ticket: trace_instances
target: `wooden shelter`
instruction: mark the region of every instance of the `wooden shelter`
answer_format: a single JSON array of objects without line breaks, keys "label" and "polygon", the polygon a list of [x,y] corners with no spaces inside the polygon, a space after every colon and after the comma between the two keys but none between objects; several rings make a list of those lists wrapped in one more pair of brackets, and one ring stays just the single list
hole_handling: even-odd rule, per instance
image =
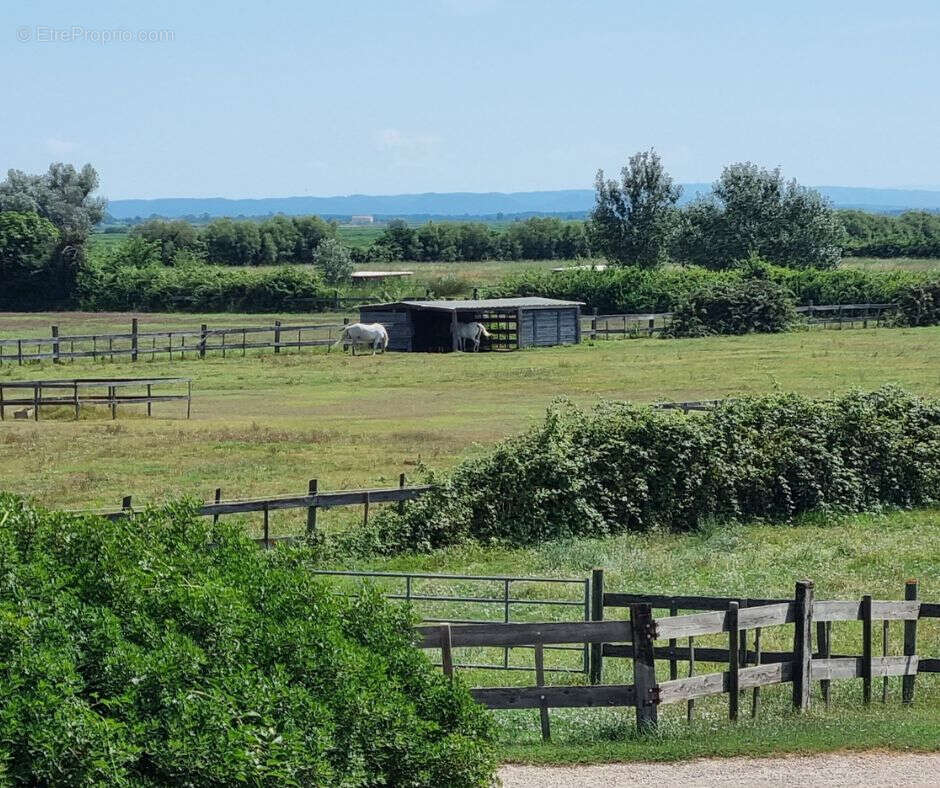
[{"label": "wooden shelter", "polygon": [[535,346],[549,346],[579,343],[581,339],[580,320],[581,302],[534,297],[497,299],[464,300],[405,301],[360,307],[360,320],[365,323],[382,323],[389,334],[389,350],[412,352],[448,352],[459,349],[454,327],[459,323],[480,322],[492,336],[481,343],[481,350],[507,350]]}]

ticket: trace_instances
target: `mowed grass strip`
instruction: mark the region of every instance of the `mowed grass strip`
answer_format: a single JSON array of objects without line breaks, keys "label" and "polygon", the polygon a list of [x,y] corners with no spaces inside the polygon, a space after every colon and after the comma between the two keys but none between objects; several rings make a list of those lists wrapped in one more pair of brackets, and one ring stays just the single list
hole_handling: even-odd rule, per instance
[{"label": "mowed grass strip", "polygon": [[191,421],[178,403],[155,404],[153,420],[127,408],[111,423],[104,409],[86,411],[82,421],[72,422],[69,408],[47,414],[37,423],[9,419],[0,426],[0,488],[37,497],[47,505],[71,507],[112,505],[127,493],[147,501],[185,494],[208,498],[217,485],[227,498],[302,492],[308,478],[319,478],[321,489],[387,485],[422,462],[445,468],[484,445],[521,431],[538,419],[555,396],[566,396],[587,406],[601,397],[639,401],[705,399],[781,390],[823,397],[855,387],[869,389],[891,382],[926,396],[940,394],[940,328],[824,331],[683,340],[635,339],[505,353],[348,355],[307,350],[276,355],[269,351],[201,360],[2,365],[0,378],[10,380],[113,376],[191,376],[194,396]]}]

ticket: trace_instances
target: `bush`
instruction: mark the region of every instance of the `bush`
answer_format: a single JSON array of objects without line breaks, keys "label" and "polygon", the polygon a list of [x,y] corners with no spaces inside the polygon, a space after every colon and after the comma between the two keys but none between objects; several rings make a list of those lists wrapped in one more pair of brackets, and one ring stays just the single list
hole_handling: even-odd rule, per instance
[{"label": "bush", "polygon": [[[87,267],[79,280],[81,308],[88,310],[115,310],[216,312],[220,311],[265,312],[297,309],[297,300],[318,298],[322,295],[319,279],[315,273],[287,266],[267,271],[225,268],[198,264],[182,264],[178,261],[173,268],[155,262],[139,266],[101,263]],[[142,244],[148,243],[137,239]]]},{"label": "bush", "polygon": [[0,773],[10,782],[27,784],[322,785],[488,785],[494,769],[489,718],[459,682],[450,682],[412,644],[410,614],[369,593],[350,600],[338,596],[306,570],[308,551],[296,547],[263,553],[233,526],[211,523],[184,503],[119,521],[36,510],[7,494],[0,497],[0,669],[4,697],[0,712]]},{"label": "bush", "polygon": [[940,280],[935,280],[921,284],[912,285],[902,289],[897,295],[898,309],[898,322],[903,325],[914,326],[940,325]]},{"label": "bush", "polygon": [[341,242],[333,238],[326,238],[320,242],[314,255],[314,262],[321,271],[325,282],[332,284],[338,284],[348,281],[353,271],[353,265],[349,251]]},{"label": "bush", "polygon": [[716,334],[775,333],[786,331],[796,322],[797,316],[790,291],[775,282],[758,278],[749,278],[741,281],[716,281],[696,290],[673,310],[673,319],[667,329],[668,335],[676,337],[690,337]]},{"label": "bush", "polygon": [[932,281],[926,273],[905,271],[866,271],[851,269],[791,269],[767,264],[758,260],[739,263],[733,268],[723,271],[712,271],[697,266],[669,267],[648,271],[626,268],[608,269],[604,271],[576,270],[558,273],[530,270],[504,277],[497,285],[486,289],[489,296],[500,297],[537,295],[585,302],[588,309],[596,308],[602,313],[633,313],[673,311],[696,291],[721,283],[739,282],[756,275],[786,287],[792,294],[797,304],[884,303],[898,301],[909,288],[922,286]]},{"label": "bush", "polygon": [[858,511],[929,504],[940,501],[940,404],[890,387],[869,393],[851,393],[830,401],[816,401],[792,394],[730,399],[709,413],[689,414],[607,401],[588,413],[563,402],[552,406],[543,424],[522,435],[503,442],[486,454],[461,463],[451,474],[428,474],[436,489],[397,512],[387,508],[350,545],[363,552],[393,553],[436,548],[470,540],[525,545],[547,540],[658,528],[687,531],[710,519],[763,518],[780,522],[809,511]]}]

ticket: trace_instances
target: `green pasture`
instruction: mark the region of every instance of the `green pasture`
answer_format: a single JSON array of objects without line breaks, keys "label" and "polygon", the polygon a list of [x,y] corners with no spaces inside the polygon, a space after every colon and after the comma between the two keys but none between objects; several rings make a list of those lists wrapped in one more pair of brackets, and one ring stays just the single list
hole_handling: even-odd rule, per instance
[{"label": "green pasture", "polygon": [[[125,412],[112,422],[103,408],[74,423],[65,409],[38,422],[8,420],[0,425],[0,488],[28,495],[47,505],[66,508],[117,507],[123,495],[134,494],[135,506],[185,494],[207,500],[218,485],[227,499],[303,492],[309,478],[319,478],[320,490],[395,485],[402,470],[416,480],[421,462],[443,469],[541,418],[550,400],[561,395],[588,406],[600,397],[638,401],[691,400],[782,390],[823,397],[849,389],[896,383],[921,395],[940,396],[940,329],[811,330],[786,334],[680,340],[634,339],[504,353],[356,356],[309,350],[168,361],[2,365],[0,380],[80,377],[177,375],[193,378],[193,418],[186,422],[178,402],[154,405],[155,419]],[[429,554],[355,561],[355,567],[394,571],[584,577],[595,567],[605,568],[608,589],[685,594],[790,595],[795,579],[814,578],[819,598],[900,598],[905,578],[918,577],[923,598],[940,600],[940,510],[818,516],[789,525],[715,523],[692,534],[648,533],[544,544],[525,549],[466,546]],[[504,758],[521,761],[562,762],[820,750],[864,746],[930,749],[940,740],[940,687],[935,677],[920,676],[914,707],[900,707],[898,679],[891,679],[888,705],[862,709],[858,681],[836,683],[831,713],[822,713],[819,702],[806,719],[790,712],[786,687],[764,689],[762,723],[729,724],[722,699],[699,700],[694,725],[686,727],[683,704],[664,709],[662,730],[651,740],[635,737],[630,709],[552,711],[553,744],[540,744],[537,711],[497,714]],[[55,322],[65,334],[126,329],[128,314],[45,313],[0,315],[0,337],[42,335]],[[182,315],[141,315],[141,329],[269,323],[285,315]],[[531,683],[531,672],[464,671],[468,684],[493,686]],[[361,507],[320,512],[319,526],[329,535],[361,520]],[[273,512],[272,534],[302,533],[304,511]],[[835,624],[833,648],[858,654],[860,627]],[[940,625],[925,621],[920,628],[922,651],[940,656]],[[469,594],[476,588],[466,582],[440,581],[423,587],[428,594]],[[549,667],[577,667],[582,656],[576,652],[548,652]],[[468,616],[458,602],[418,610],[428,616]],[[630,681],[629,663],[607,660],[607,681]],[[544,608],[520,605],[512,617],[529,621],[547,617]],[[532,652],[521,648],[510,652],[511,664],[529,667]],[[782,631],[765,634],[764,648],[787,647]],[[518,589],[524,599],[557,592],[525,584]],[[499,620],[499,604],[468,613]],[[460,654],[461,659],[492,661],[501,653]],[[260,515],[241,520],[254,535],[260,534]],[[890,653],[898,653],[900,629],[893,624]],[[552,674],[554,681],[581,682],[577,674]],[[700,645],[717,645],[719,638],[702,638]]]}]

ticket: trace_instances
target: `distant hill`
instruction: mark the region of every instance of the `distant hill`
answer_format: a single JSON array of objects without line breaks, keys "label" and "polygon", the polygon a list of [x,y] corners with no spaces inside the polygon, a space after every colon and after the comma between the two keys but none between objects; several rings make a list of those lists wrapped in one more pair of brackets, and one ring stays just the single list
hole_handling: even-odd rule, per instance
[{"label": "distant hill", "polygon": [[[541,214],[583,215],[593,207],[595,191],[588,189],[503,193],[498,192],[482,193],[465,192],[386,195],[352,195],[328,197],[296,197],[245,199],[207,198],[174,198],[115,200],[109,202],[108,211],[117,220],[154,215],[169,218],[206,215],[212,217],[263,216],[281,213],[288,215],[314,214],[339,217],[366,214],[381,218],[422,216],[443,218],[511,216]],[[890,213],[911,209],[940,210],[940,191],[838,187],[817,187],[839,207]],[[711,190],[708,183],[683,184],[683,203]]]}]

